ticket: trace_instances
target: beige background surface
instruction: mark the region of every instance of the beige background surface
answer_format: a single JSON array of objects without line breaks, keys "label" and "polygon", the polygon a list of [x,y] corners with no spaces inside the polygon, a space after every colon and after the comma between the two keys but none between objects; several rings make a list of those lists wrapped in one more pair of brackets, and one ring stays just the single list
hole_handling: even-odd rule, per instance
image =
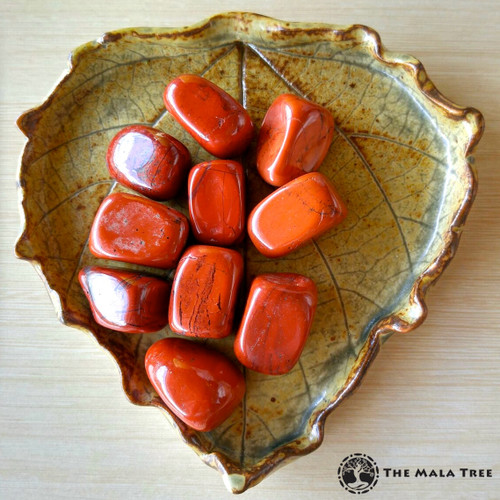
[{"label": "beige background surface", "polygon": [[68,53],[75,47],[100,36],[105,31],[130,26],[182,26],[226,10],[249,10],[288,20],[366,24],[378,30],[386,47],[419,57],[440,90],[454,102],[479,108],[486,117],[486,132],[475,154],[481,185],[456,257],[428,298],[429,316],[423,327],[406,336],[392,337],[378,356],[358,391],[328,418],[325,443],[317,451],[281,469],[245,494],[244,499],[352,498],[337,482],[337,468],[343,457],[355,452],[368,453],[382,467],[409,468],[412,476],[416,467],[459,471],[459,467],[492,469],[493,478],[380,478],[376,488],[365,496],[370,499],[411,498],[500,498],[500,220],[500,96],[500,4],[496,1],[420,1],[412,4],[395,0],[306,1],[186,1],[74,0],[22,1],[0,0],[0,236],[0,498],[66,499],[71,498],[114,499],[231,499],[217,473],[206,466],[179,439],[158,410],[131,406],[121,390],[119,373],[110,357],[82,332],[59,325],[49,298],[32,266],[14,258],[13,249],[19,228],[15,174],[25,139],[15,126],[15,119],[23,111],[42,102],[64,70]]}]

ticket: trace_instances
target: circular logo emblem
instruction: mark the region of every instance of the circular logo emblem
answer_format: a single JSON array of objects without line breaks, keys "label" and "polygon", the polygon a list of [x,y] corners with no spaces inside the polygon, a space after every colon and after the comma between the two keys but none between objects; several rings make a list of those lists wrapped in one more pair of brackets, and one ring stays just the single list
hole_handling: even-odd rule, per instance
[{"label": "circular logo emblem", "polygon": [[348,456],[342,461],[338,469],[338,478],[341,485],[344,489],[354,494],[364,494],[371,490],[377,483],[379,476],[379,470],[375,461],[370,457],[365,454],[356,453]]}]

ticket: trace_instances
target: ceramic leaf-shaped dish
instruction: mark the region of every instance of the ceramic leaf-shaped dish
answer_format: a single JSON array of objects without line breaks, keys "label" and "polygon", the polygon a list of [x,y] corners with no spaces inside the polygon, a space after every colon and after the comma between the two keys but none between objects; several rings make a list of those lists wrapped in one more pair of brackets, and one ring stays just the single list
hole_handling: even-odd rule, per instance
[{"label": "ceramic leaf-shaped dish", "polygon": [[[133,403],[162,407],[184,439],[206,463],[220,471],[228,488],[238,493],[260,481],[279,464],[312,451],[322,442],[325,417],[355,388],[378,351],[381,341],[393,332],[408,332],[420,324],[426,315],[424,295],[455,253],[459,236],[475,192],[476,182],[470,156],[484,129],[479,111],[454,105],[437,91],[419,62],[412,57],[385,51],[376,32],[364,26],[345,27],[287,23],[247,13],[222,14],[192,27],[180,29],[130,29],[110,33],[77,49],[71,56],[69,69],[45,103],[21,116],[18,123],[28,139],[22,159],[20,175],[25,226],[16,248],[18,255],[34,263],[45,280],[62,322],[88,330],[120,365],[125,392]],[[143,335],[115,333],[96,325],[76,277],[80,267],[98,262],[88,251],[89,228],[101,200],[112,192],[125,190],[109,177],[104,156],[110,140],[122,127],[133,124],[154,125],[186,143],[196,163],[211,158],[174,121],[165,110],[161,97],[166,83],[181,73],[198,73],[217,84],[242,102],[258,127],[273,99],[284,92],[303,96],[330,109],[338,126],[329,153],[320,170],[334,182],[350,211],[342,225],[281,260],[267,260],[246,240],[241,248],[246,258],[247,287],[252,277],[263,272],[298,272],[313,278],[319,289],[319,304],[312,331],[298,365],[287,375],[273,377],[246,371],[248,392],[242,404],[228,420],[210,433],[195,432],[170,415],[148,381],[143,366],[145,352],[152,343],[171,332]],[[242,160],[247,170],[249,209],[271,191],[255,173],[255,143]],[[232,357],[232,337],[213,344]],[[186,199],[176,199],[170,204],[186,212]]]}]

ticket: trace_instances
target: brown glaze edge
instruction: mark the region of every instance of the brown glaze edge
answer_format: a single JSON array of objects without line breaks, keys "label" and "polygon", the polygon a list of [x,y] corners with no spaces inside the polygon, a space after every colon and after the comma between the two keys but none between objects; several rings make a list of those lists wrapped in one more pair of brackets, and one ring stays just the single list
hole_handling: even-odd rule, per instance
[{"label": "brown glaze edge", "polygon": [[[368,367],[379,351],[382,337],[395,332],[407,333],[418,327],[424,320],[427,314],[425,296],[430,286],[435,283],[456,253],[462,229],[477,191],[477,178],[469,158],[484,132],[484,120],[480,112],[473,108],[456,106],[440,93],[428,76],[422,64],[416,59],[386,51],[377,32],[367,26],[357,25],[339,28],[321,24],[284,22],[260,15],[247,13],[227,13],[215,16],[190,27],[165,29],[161,35],[150,32],[140,33],[141,28],[121,30],[105,34],[97,41],[86,44],[76,49],[71,55],[68,68],[46,101],[41,105],[22,114],[17,121],[18,128],[29,138],[40,115],[51,103],[58,87],[68,79],[81,57],[127,35],[143,38],[161,38],[188,37],[198,35],[222,20],[229,19],[239,22],[261,20],[279,24],[279,35],[283,37],[304,34],[312,36],[332,35],[341,40],[359,40],[360,45],[368,41],[359,36],[359,32],[367,36],[373,44],[369,49],[373,56],[383,63],[389,65],[401,66],[412,75],[417,87],[423,95],[437,106],[450,118],[457,121],[467,120],[473,123],[470,139],[464,150],[465,165],[468,170],[468,186],[465,197],[446,235],[445,247],[441,253],[416,280],[409,297],[410,306],[416,305],[420,310],[418,317],[411,323],[406,322],[397,314],[393,314],[379,321],[371,330],[365,344],[347,381],[328,406],[313,413],[311,419],[311,444],[300,449],[293,442],[282,446],[260,462],[247,469],[242,470],[233,462],[219,452],[208,453],[204,451],[196,432],[187,428],[172,415],[158,399],[143,403],[137,400],[127,387],[125,368],[114,354],[109,351],[121,370],[124,391],[132,403],[145,406],[156,406],[167,412],[184,442],[194,449],[203,461],[223,474],[239,474],[245,477],[244,485],[232,493],[240,493],[257,484],[268,474],[278,467],[293,459],[309,453],[319,447],[324,438],[324,426],[327,416],[349,395],[358,387]],[[22,154],[18,184],[20,192],[22,231],[16,245],[16,253],[19,258],[30,261],[40,275],[48,290],[60,321],[89,333],[99,342],[82,317],[63,310],[60,296],[51,288],[44,275],[42,261],[35,256],[25,256],[22,244],[30,240],[27,232],[24,205],[25,192],[22,179],[25,167]],[[397,57],[404,57],[406,61],[399,61]]]}]

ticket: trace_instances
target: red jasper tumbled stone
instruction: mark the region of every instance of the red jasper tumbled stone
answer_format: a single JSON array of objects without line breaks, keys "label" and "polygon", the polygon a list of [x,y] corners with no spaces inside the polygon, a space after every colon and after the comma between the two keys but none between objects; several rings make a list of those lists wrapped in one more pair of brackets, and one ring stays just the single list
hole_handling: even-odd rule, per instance
[{"label": "red jasper tumbled stone", "polygon": [[213,83],[199,76],[190,74],[185,74],[179,76],[170,82],[164,91],[164,101],[166,108],[172,115],[192,136],[202,147],[215,156],[222,158],[227,158],[239,155],[247,148],[254,134],[254,127],[250,117],[242,105],[222,89]]},{"label": "red jasper tumbled stone", "polygon": [[282,94],[272,103],[265,116],[259,134],[257,149],[257,169],[264,180],[273,186],[281,186],[299,176],[309,172],[317,170],[324,159],[332,142],[334,131],[334,121],[330,112],[325,108],[303,98],[290,94]]},{"label": "red jasper tumbled stone", "polygon": [[79,271],[79,281],[90,304],[92,313],[97,323],[107,328],[126,333],[148,333],[160,330],[168,324],[168,303],[170,291],[170,283],[163,280],[136,272],[92,266],[88,266]]},{"label": "red jasper tumbled stone", "polygon": [[229,160],[215,160],[195,165],[190,172],[188,182],[188,191],[189,209],[192,231],[197,240],[203,243],[227,246],[234,244],[242,238],[245,225],[245,201],[244,172],[242,166],[238,162]]},{"label": "red jasper tumbled stone", "polygon": [[265,374],[276,375],[288,373],[298,361],[311,328],[317,303],[317,288],[310,278],[297,274],[287,273],[261,274],[252,283],[242,321],[234,343],[235,354],[240,362],[246,367]]},{"label": "red jasper tumbled stone", "polygon": [[156,342],[148,350],[145,357],[145,365],[147,375],[158,394],[172,412],[187,425],[199,431],[210,431],[227,419],[240,403],[245,393],[245,379],[239,369],[221,353],[196,342],[177,338],[167,338]]},{"label": "red jasper tumbled stone", "polygon": [[243,275],[243,260],[241,255],[234,250],[213,246],[197,245],[187,249],[180,259],[173,282],[169,308],[169,326],[176,333],[188,336],[210,338],[221,338],[230,335],[238,289]]},{"label": "red jasper tumbled stone", "polygon": [[157,200],[167,200],[175,196],[178,192],[190,166],[190,154],[186,147],[179,141],[173,137],[157,129],[142,125],[134,125],[123,128],[112,140],[107,151],[107,163],[110,174],[122,184],[144,195]]},{"label": "red jasper tumbled stone", "polygon": [[318,172],[312,172],[299,177],[277,189],[259,203],[250,214],[248,224],[248,233],[256,248],[264,255],[270,257],[281,257],[319,236],[341,222],[347,216],[347,210],[336,190],[327,177]]},{"label": "red jasper tumbled stone", "polygon": [[158,202],[134,195],[122,193],[115,193],[105,198],[97,212],[90,232],[89,247],[92,254],[96,257],[162,268],[171,268],[175,266],[186,243],[189,230],[189,224],[186,217],[181,213]]}]

